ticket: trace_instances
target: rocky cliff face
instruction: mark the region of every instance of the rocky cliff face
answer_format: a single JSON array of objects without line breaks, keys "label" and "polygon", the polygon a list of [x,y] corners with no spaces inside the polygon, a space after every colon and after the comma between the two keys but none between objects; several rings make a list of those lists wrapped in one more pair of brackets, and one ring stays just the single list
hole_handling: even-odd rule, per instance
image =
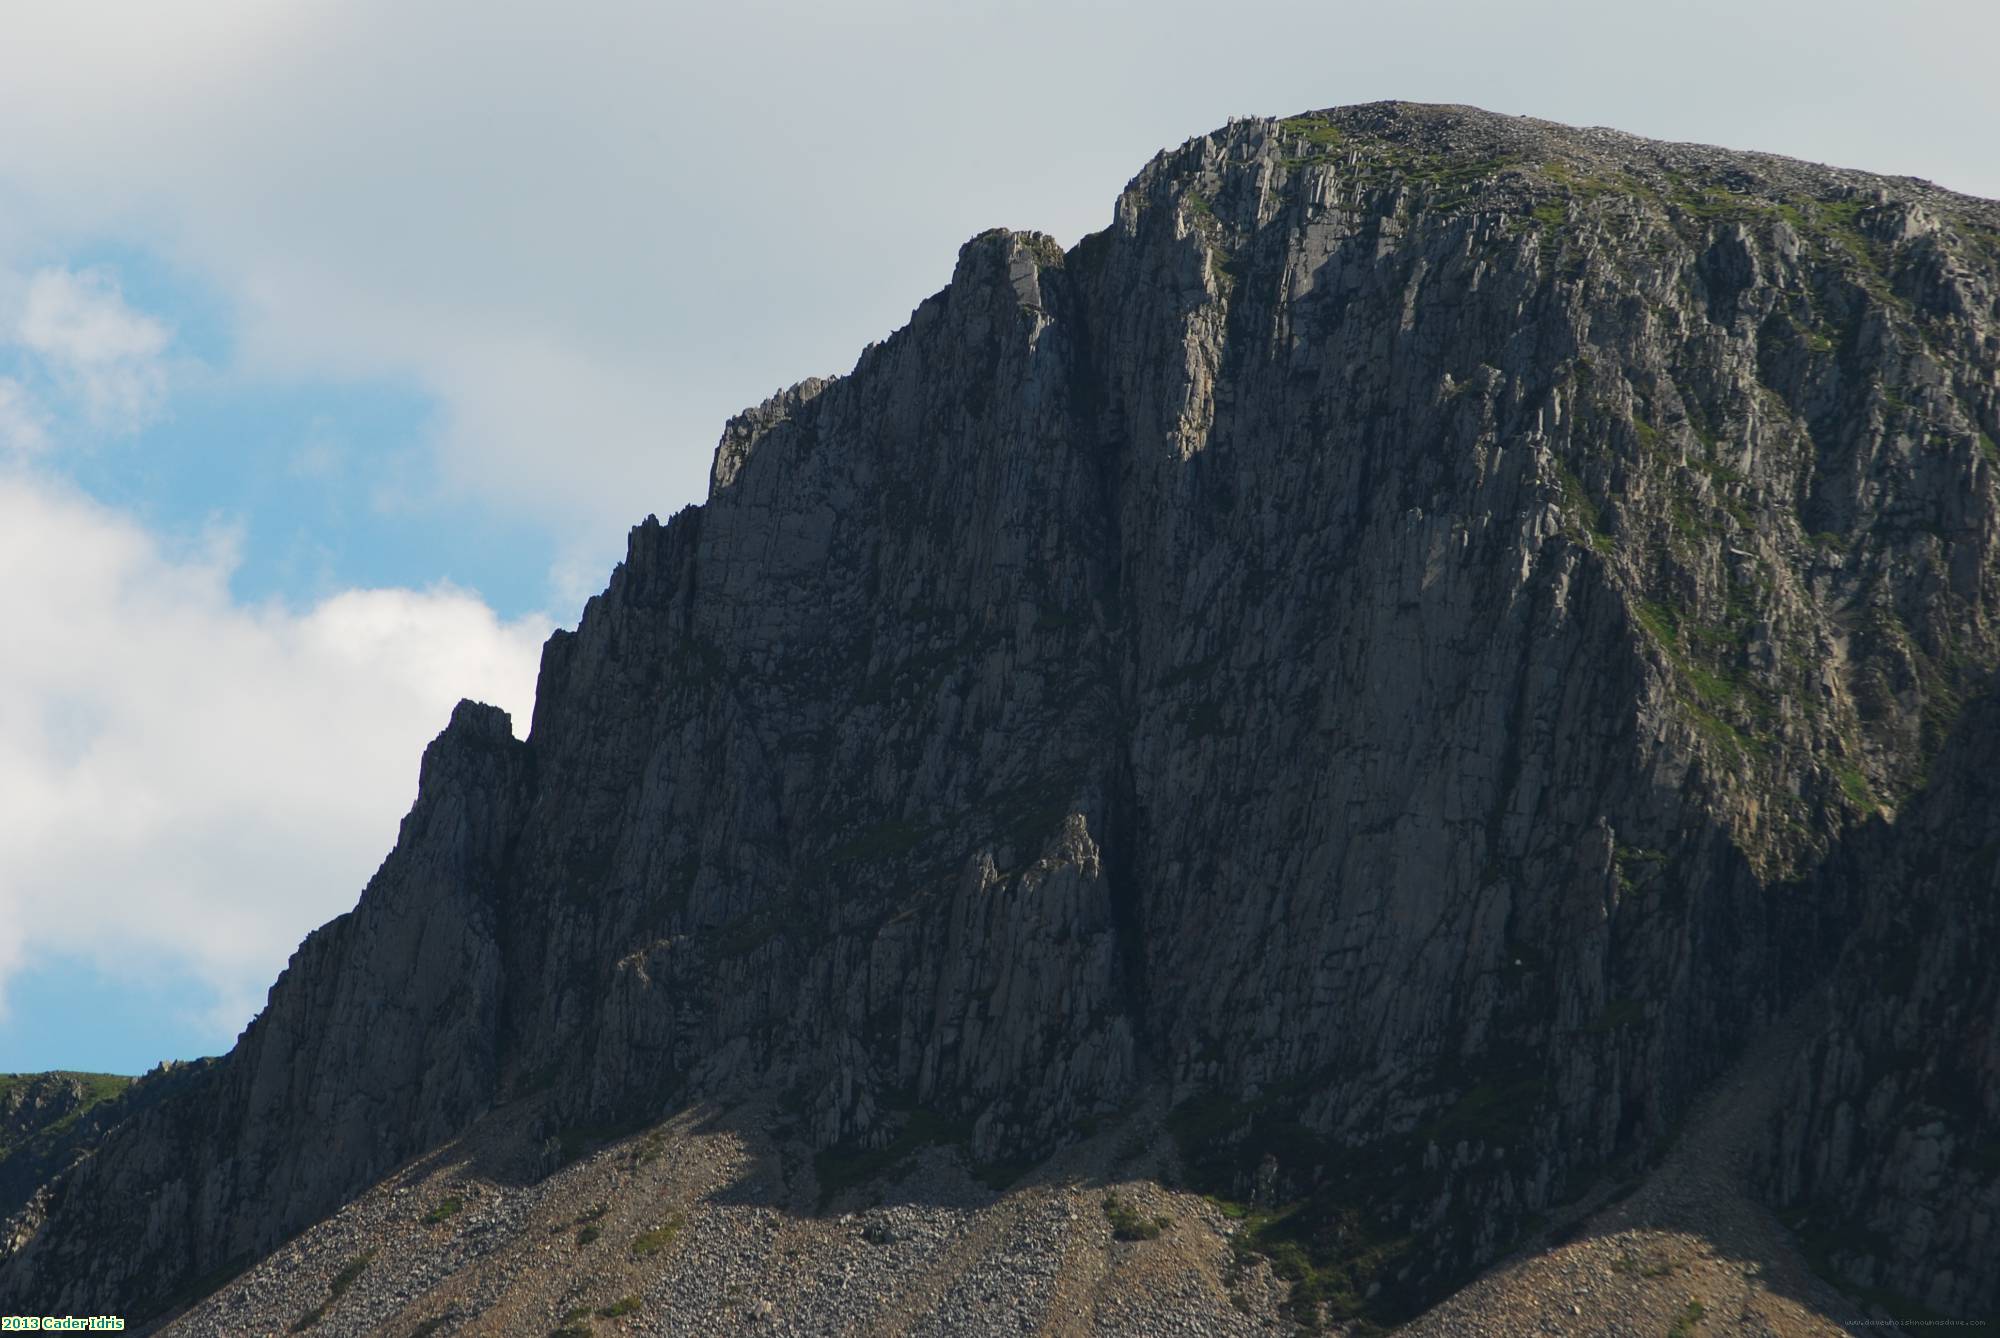
[{"label": "rocky cliff face", "polygon": [[91,1108],[118,1095],[131,1080],[113,1075],[64,1072],[0,1075],[0,1157],[9,1157],[22,1145],[58,1127],[73,1122]]},{"label": "rocky cliff face", "polygon": [[1890,827],[1867,832],[1856,844],[1849,876],[1876,892],[1826,993],[1829,1021],[1822,1035],[1797,1058],[1789,1096],[1774,1131],[1770,1189],[1828,1270],[1906,1317],[1921,1309],[1952,1316],[1985,1317],[2000,1300],[2000,975],[1993,970],[2000,934],[2000,694],[1972,704],[1937,765],[1930,788]]},{"label": "rocky cliff face", "polygon": [[1288,1260],[1300,1308],[1392,1316],[1437,1293],[1616,1160],[1654,1147],[1750,1026],[1821,975],[1871,903],[1838,854],[1921,786],[1964,698],[2000,658],[2000,207],[1904,181],[1446,108],[1391,104],[1232,125],[1151,162],[1120,197],[1112,226],[1066,252],[1045,236],[993,231],[966,244],[951,282],[842,379],[804,382],[727,425],[706,506],[638,527],[608,589],[547,646],[529,742],[469,704],[427,753],[419,802],[356,911],[309,937],[236,1050],[196,1088],[111,1132],[0,1270],[0,1298],[144,1311],[192,1278],[261,1252],[490,1104],[547,1091],[559,1126],[602,1126],[737,1092],[778,1091],[822,1148],[945,1134],[989,1162],[1032,1157],[1153,1090],[1170,1094],[1185,1167],[1201,1187],[1288,1212],[1258,1226],[1257,1242]]},{"label": "rocky cliff face", "polygon": [[390,855],[353,911],[308,936],[272,991],[269,1004],[225,1058],[191,1073],[149,1076],[144,1107],[110,1129],[95,1150],[27,1209],[25,1244],[5,1265],[8,1300],[39,1302],[45,1313],[105,1314],[110,1297],[138,1319],[225,1276],[410,1154],[461,1128],[494,1101],[497,963],[492,892],[524,788],[527,749],[513,739],[505,712],[464,702],[424,757],[418,798]]},{"label": "rocky cliff face", "polygon": [[131,1079],[112,1075],[69,1072],[0,1075],[0,1216],[12,1215],[43,1184],[62,1169],[107,1126],[107,1106],[128,1089]]}]

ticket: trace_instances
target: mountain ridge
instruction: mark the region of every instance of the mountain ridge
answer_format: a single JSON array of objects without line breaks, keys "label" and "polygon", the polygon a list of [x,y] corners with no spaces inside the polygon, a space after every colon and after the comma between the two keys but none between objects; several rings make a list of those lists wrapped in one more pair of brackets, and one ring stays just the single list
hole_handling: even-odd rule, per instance
[{"label": "mountain ridge", "polygon": [[[494,710],[465,703],[426,753],[417,804],[356,910],[309,936],[233,1053],[184,1091],[112,1131],[17,1228],[0,1265],[0,1298],[136,1311],[279,1241],[495,1105],[547,1093],[548,1136],[650,1118],[697,1099],[778,1089],[816,1148],[880,1151],[932,1118],[987,1162],[1036,1157],[1163,1086],[1186,1172],[1224,1198],[1290,1205],[1255,1241],[1299,1254],[1294,1313],[1401,1317],[1464,1277],[1617,1160],[1656,1146],[1746,1033],[1831,970],[1871,895],[1832,855],[1920,791],[1961,709],[2000,661],[2000,381],[1994,373],[2000,207],[1911,182],[1453,109],[1376,104],[1232,126],[1155,157],[1120,197],[1111,227],[1066,251],[1037,233],[986,232],[962,248],[951,282],[844,377],[800,383],[725,426],[707,504],[637,527],[606,591],[547,645],[527,742]],[[1992,1294],[1971,1231],[1946,1300],[1960,1307]],[[166,1206],[115,1227],[108,1206],[142,1193]]]}]

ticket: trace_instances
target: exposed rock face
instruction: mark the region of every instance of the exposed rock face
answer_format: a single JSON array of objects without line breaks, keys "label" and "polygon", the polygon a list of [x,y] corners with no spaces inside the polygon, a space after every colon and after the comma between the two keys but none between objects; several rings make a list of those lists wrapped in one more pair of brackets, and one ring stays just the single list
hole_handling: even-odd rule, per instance
[{"label": "exposed rock face", "polygon": [[393,851],[352,911],[309,935],[232,1053],[113,1129],[40,1207],[51,1219],[5,1267],[7,1299],[44,1302],[50,1313],[102,1314],[114,1299],[136,1318],[152,1312],[196,1279],[225,1275],[411,1154],[461,1128],[493,1101],[498,974],[493,892],[525,792],[527,749],[512,738],[505,712],[464,702],[424,757],[419,795]]},{"label": "exposed rock face", "polygon": [[24,1143],[66,1121],[70,1121],[95,1104],[117,1094],[128,1080],[108,1075],[61,1072],[0,1075],[0,1158],[8,1155]]},{"label": "exposed rock face", "polygon": [[104,1106],[125,1091],[132,1080],[112,1075],[69,1072],[0,1075],[0,1216],[12,1215],[51,1176],[62,1169],[106,1126]]},{"label": "exposed rock face", "polygon": [[357,910],[310,937],[233,1053],[200,1088],[111,1133],[0,1276],[0,1298],[145,1309],[191,1277],[264,1250],[490,1104],[554,1084],[565,1122],[600,1125],[742,1090],[783,1090],[819,1146],[882,1144],[918,1109],[959,1128],[980,1158],[1029,1157],[1163,1084],[1195,1178],[1234,1197],[1310,1201],[1283,1226],[1313,1263],[1303,1302],[1394,1315],[1503,1249],[1524,1221],[1663,1135],[1750,1025],[1820,976],[1866,899],[1820,867],[1856,827],[1918,785],[1968,689],[2000,659],[2000,207],[1903,181],[1445,108],[1386,105],[1235,125],[1154,160],[1121,196],[1112,226],[1065,253],[1045,236],[994,231],[967,243],[950,284],[842,379],[805,382],[727,425],[706,506],[638,527],[608,590],[546,648],[530,742],[468,705],[427,755],[418,806]]},{"label": "exposed rock face", "polygon": [[2000,816],[2000,695],[1972,705],[1938,766],[1932,787],[1894,826],[1860,841],[1852,876],[1877,892],[1828,991],[1830,1022],[1822,1038],[1799,1056],[1792,1091],[1777,1123],[1772,1190],[1777,1202],[1799,1208],[1802,1237],[1847,1281],[1899,1300],[1891,1309],[1909,1315],[1908,1299],[1942,1314],[1983,1318],[2000,1302],[2000,1044]]}]

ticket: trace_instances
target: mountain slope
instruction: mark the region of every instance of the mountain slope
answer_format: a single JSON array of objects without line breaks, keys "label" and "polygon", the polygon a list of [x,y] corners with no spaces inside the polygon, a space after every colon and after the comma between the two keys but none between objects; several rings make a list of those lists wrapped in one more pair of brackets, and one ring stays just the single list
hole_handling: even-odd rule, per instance
[{"label": "mountain slope", "polygon": [[988,1163],[1034,1158],[1156,1092],[1197,1185],[1248,1205],[1247,1239],[1286,1263],[1296,1312],[1402,1316],[1504,1249],[1525,1224],[1663,1138],[1746,1033],[1823,975],[1879,890],[1843,874],[1844,843],[1923,784],[1961,703],[2000,661],[2000,208],[1916,183],[1447,108],[1387,104],[1234,125],[1152,161],[1120,197],[1112,226],[1066,252],[1038,233],[988,232],[965,246],[950,284],[842,379],[804,382],[727,425],[706,505],[638,528],[608,590],[546,648],[529,741],[469,703],[427,753],[417,806],[356,910],[309,937],[234,1052],[196,1086],[110,1132],[0,1266],[0,1300],[145,1314],[197,1278],[253,1258],[494,1105],[538,1096],[548,1138],[768,1092],[810,1145],[844,1155],[943,1138]]},{"label": "mountain slope", "polygon": [[130,1088],[131,1078],[97,1073],[53,1072],[32,1074],[0,1074],[0,1214],[11,1215],[44,1183],[56,1174],[96,1136],[108,1115],[104,1107]]},{"label": "mountain slope", "polygon": [[1830,1272],[1902,1315],[1988,1316],[2000,1298],[2000,1076],[2000,979],[1992,969],[2000,934],[2000,697],[1989,693],[1968,707],[1925,792],[1896,823],[1855,844],[1853,879],[1877,890],[1826,993],[1827,1026],[1791,1065],[1789,1095],[1773,1130],[1767,1185]]}]

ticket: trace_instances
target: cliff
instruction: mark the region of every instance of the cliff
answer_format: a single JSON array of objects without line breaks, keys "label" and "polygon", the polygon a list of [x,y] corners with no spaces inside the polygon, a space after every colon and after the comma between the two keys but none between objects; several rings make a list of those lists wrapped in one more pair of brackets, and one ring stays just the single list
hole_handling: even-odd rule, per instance
[{"label": "cliff", "polygon": [[1851,879],[1872,891],[1843,961],[1824,992],[1825,1027],[1792,1064],[1790,1088],[1773,1131],[1767,1189],[1827,1272],[1899,1315],[1986,1317],[2000,1301],[2000,978],[1992,968],[2000,940],[2000,697],[1990,693],[1967,709],[1926,790],[1891,826],[1870,831],[1853,844]]},{"label": "cliff", "polygon": [[[1039,233],[988,232],[965,245],[950,283],[841,379],[805,382],[727,424],[706,505],[639,526],[607,590],[547,646],[527,742],[491,709],[464,704],[426,755],[417,805],[356,909],[309,937],[230,1056],[171,1098],[115,1127],[52,1191],[0,1263],[0,1301],[139,1314],[277,1243],[491,1107],[540,1094],[551,1138],[762,1091],[834,1152],[953,1137],[986,1163],[1032,1160],[1153,1092],[1172,1102],[1180,1161],[1197,1186],[1270,1209],[1253,1243],[1295,1261],[1297,1309],[1395,1318],[1439,1294],[1614,1165],[1654,1151],[1749,1030],[1827,975],[1856,926],[1877,926],[1909,888],[1852,876],[1858,835],[1904,820],[1961,712],[2000,661],[2000,207],[1912,182],[1450,108],[1386,104],[1235,124],[1154,159],[1120,196],[1111,226],[1067,251]],[[1881,1204],[1889,1156],[1865,1148],[1815,1170],[1816,1195]],[[1905,1249],[1898,1282],[1953,1307],[1991,1296],[1992,1277],[1935,1291]],[[1848,971],[1850,998],[1891,989]]]}]

